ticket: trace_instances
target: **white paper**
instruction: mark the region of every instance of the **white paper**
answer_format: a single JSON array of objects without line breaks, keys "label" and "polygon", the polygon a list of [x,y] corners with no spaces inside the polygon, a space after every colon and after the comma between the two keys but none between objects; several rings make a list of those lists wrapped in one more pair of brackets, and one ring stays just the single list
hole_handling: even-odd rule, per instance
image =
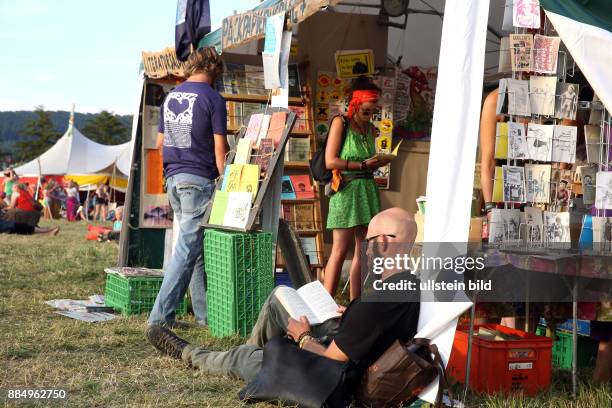
[{"label": "white paper", "polygon": [[553,141],[552,160],[553,162],[568,163],[575,163],[575,157],[577,137],[577,127],[573,126],[555,125],[553,133]]},{"label": "white paper", "polygon": [[540,4],[539,0],[513,0],[513,24],[515,27],[534,28],[540,28]]},{"label": "white paper", "polygon": [[500,41],[499,59],[498,68],[498,73],[509,73],[512,71],[511,56],[510,48],[509,37],[503,37]]},{"label": "white paper", "polygon": [[525,176],[523,167],[517,166],[509,166],[506,165],[502,166],[503,182],[503,193],[504,201],[509,202],[525,202]]},{"label": "white paper", "polygon": [[529,82],[525,80],[521,80],[507,79],[508,89],[508,115],[530,116],[532,113],[532,109],[529,96]]},{"label": "white paper", "polygon": [[278,69],[279,65],[279,54],[274,54],[262,53],[262,61],[264,72],[264,80],[265,88],[269,90],[280,87],[280,81]]},{"label": "white paper", "polygon": [[238,228],[245,228],[248,220],[251,207],[252,197],[252,192],[230,192],[228,198],[228,202],[224,218],[223,225]]},{"label": "white paper", "polygon": [[570,235],[570,216],[569,212],[554,212],[544,211],[544,238],[546,243],[563,244],[571,244]]},{"label": "white paper", "polygon": [[321,323],[317,317],[297,292],[292,288],[284,286],[278,287],[274,293],[277,298],[291,317],[297,320],[302,316],[306,316],[310,324],[317,324]]},{"label": "white paper", "polygon": [[568,119],[575,120],[577,110],[579,86],[578,84],[564,83],[558,82],[556,90],[555,113],[555,117],[561,119]]},{"label": "white paper", "polygon": [[527,143],[526,128],[523,123],[512,122],[508,122],[508,153],[510,159],[524,159],[528,158],[528,150]]},{"label": "white paper", "polygon": [[608,217],[600,217],[592,216],[593,240],[593,250],[598,251],[605,251],[609,252],[612,251],[612,218]]},{"label": "white paper", "polygon": [[302,286],[297,291],[308,306],[317,316],[320,322],[323,322],[332,318],[340,317],[340,314],[337,312],[338,306],[334,300],[319,281],[317,280]]},{"label": "white paper", "polygon": [[520,210],[516,209],[493,209],[491,212],[491,221],[489,224],[489,243],[492,244],[499,245],[505,243],[517,242],[520,237]]},{"label": "white paper", "polygon": [[524,221],[527,227],[526,230],[526,234],[521,237],[528,243],[542,243],[543,225],[543,212],[541,209],[533,207],[525,207],[523,215],[524,217]]},{"label": "white paper", "polygon": [[597,209],[612,209],[612,172],[605,171],[603,172],[598,172],[596,176],[596,192],[595,205]]},{"label": "white paper", "polygon": [[534,72],[541,73],[556,74],[557,70],[558,56],[560,41],[559,37],[542,36],[537,33],[534,37]]},{"label": "white paper", "polygon": [[549,203],[550,199],[550,189],[551,169],[551,165],[530,164],[528,162],[525,166],[525,172],[527,192],[526,196],[527,202],[540,203]]},{"label": "white paper", "polygon": [[503,17],[502,30],[508,32],[514,31],[513,24],[513,0],[505,0],[504,12]]},{"label": "white paper", "polygon": [[527,140],[527,145],[529,154],[527,158],[538,161],[551,161],[552,155],[552,142],[554,129],[554,125],[544,125],[532,123],[528,123]]},{"label": "white paper", "polygon": [[583,203],[586,205],[591,205],[595,203],[596,195],[596,174],[598,169],[596,165],[591,165],[589,166],[582,166],[578,167],[577,173],[579,174],[582,185],[583,193]]},{"label": "white paper", "polygon": [[557,82],[557,78],[554,76],[531,76],[529,80],[529,86],[531,110],[532,114],[537,115],[552,116],[555,112],[555,95]]},{"label": "white paper", "polygon": [[264,49],[262,53],[262,57],[264,72],[264,81],[266,89],[272,89],[280,87],[279,66],[279,61],[285,13],[281,13],[271,16],[266,19],[266,27],[264,45]]},{"label": "white paper", "polygon": [[508,79],[504,78],[499,80],[499,85],[497,102],[496,107],[496,114],[507,113],[507,107],[508,106],[504,107],[506,100],[508,92]]},{"label": "white paper", "polygon": [[289,77],[288,66],[292,36],[291,31],[285,31],[283,34],[280,53],[280,87],[273,91],[271,101],[271,106],[274,107],[288,108],[289,86]]}]

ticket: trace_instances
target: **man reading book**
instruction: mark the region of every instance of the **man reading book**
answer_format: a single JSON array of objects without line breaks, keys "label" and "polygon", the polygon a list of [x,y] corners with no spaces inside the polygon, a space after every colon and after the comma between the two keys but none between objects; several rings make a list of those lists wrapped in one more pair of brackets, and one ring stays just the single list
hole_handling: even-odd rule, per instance
[{"label": "man reading book", "polygon": [[[273,336],[286,335],[296,341],[301,348],[337,361],[350,361],[359,369],[366,369],[397,339],[407,341],[415,335],[418,321],[420,293],[415,289],[403,302],[363,301],[359,298],[353,300],[347,308],[338,307],[319,282],[313,282],[295,291],[282,287],[277,287],[268,298],[260,313],[251,335],[246,344],[238,346],[224,352],[210,351],[191,344],[177,336],[167,328],[160,326],[149,326],[146,335],[150,343],[163,353],[186,362],[210,374],[224,375],[249,381],[254,378],[261,367],[263,354],[262,346]],[[370,223],[367,233],[368,251],[376,250],[376,256],[393,257],[413,244],[417,230],[413,217],[401,208],[393,208],[377,214]],[[410,272],[398,270],[384,270],[382,280],[414,279]]]}]

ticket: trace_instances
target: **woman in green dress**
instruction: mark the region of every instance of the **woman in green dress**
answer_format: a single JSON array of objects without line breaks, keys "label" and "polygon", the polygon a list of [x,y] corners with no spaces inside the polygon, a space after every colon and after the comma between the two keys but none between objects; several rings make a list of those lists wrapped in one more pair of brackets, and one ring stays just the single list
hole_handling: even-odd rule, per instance
[{"label": "woman in green dress", "polygon": [[[361,255],[360,246],[366,237],[367,227],[370,221],[380,210],[380,201],[379,192],[372,175],[372,171],[389,163],[388,162],[370,158],[375,154],[375,129],[370,120],[377,107],[380,91],[374,84],[360,77],[355,83],[346,117],[335,117],[331,122],[325,154],[326,167],[334,173],[333,187],[342,187],[330,197],[327,228],[333,230],[333,242],[331,254],[325,268],[324,286],[333,297],[337,287],[343,263],[350,247],[354,246],[354,253],[350,269],[350,300],[360,297],[361,285],[360,273],[361,263]],[[345,136],[343,134],[345,126],[343,121],[347,121]]]}]

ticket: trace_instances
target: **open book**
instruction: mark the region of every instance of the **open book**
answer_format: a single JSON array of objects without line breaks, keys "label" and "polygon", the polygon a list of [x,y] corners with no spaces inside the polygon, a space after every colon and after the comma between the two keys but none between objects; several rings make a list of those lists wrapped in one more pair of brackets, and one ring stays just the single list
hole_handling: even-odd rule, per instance
[{"label": "open book", "polygon": [[298,319],[302,316],[306,316],[310,324],[320,324],[332,318],[341,317],[337,310],[338,306],[319,281],[315,281],[301,287],[297,290],[285,286],[281,286],[274,292],[277,298],[292,318]]},{"label": "open book", "polygon": [[396,146],[391,153],[387,153],[381,152],[377,153],[373,156],[367,159],[368,160],[372,159],[376,159],[380,161],[382,160],[386,160],[390,161],[397,157],[400,145],[403,140],[400,140],[400,141]]}]

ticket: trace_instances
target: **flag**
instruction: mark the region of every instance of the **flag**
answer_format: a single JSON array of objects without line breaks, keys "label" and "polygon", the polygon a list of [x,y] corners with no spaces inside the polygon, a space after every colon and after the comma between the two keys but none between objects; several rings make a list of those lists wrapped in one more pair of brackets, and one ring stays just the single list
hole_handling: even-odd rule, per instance
[{"label": "flag", "polygon": [[191,44],[194,48],[197,48],[199,40],[211,31],[211,24],[209,0],[177,0],[177,6],[175,36],[175,49],[177,57],[180,61],[186,61],[191,51]]}]

